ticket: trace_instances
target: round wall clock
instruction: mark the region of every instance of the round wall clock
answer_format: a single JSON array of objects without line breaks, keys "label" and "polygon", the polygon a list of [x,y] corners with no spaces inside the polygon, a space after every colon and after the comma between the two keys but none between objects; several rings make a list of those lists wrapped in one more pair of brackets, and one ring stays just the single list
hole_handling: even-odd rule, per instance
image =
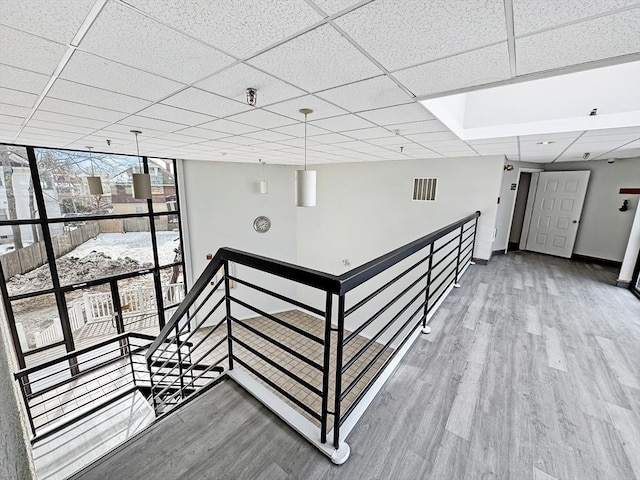
[{"label": "round wall clock", "polygon": [[265,233],[269,230],[271,226],[271,222],[269,218],[265,216],[259,216],[253,221],[253,226],[256,232],[261,233]]}]

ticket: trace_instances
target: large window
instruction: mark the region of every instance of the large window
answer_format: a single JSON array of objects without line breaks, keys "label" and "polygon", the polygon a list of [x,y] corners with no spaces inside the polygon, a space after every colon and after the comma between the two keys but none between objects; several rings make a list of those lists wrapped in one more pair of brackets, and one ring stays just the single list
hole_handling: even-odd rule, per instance
[{"label": "large window", "polygon": [[[115,334],[131,331],[156,335],[185,292],[181,243],[179,198],[175,178],[175,160],[4,145],[0,145],[0,284],[20,366],[32,365],[62,352],[81,348]],[[132,173],[149,172],[152,184],[152,200],[140,200],[133,197]],[[100,177],[102,194],[92,194],[89,188],[89,177]]]}]

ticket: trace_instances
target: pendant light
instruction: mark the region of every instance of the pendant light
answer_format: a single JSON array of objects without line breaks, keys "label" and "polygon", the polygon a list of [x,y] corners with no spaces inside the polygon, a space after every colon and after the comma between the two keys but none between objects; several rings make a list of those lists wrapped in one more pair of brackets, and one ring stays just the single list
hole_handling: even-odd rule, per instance
[{"label": "pendant light", "polygon": [[90,195],[103,195],[103,188],[100,176],[95,176],[94,167],[94,163],[92,157],[92,146],[85,146],[89,151],[89,157],[91,165],[91,176],[87,176],[87,182]]},{"label": "pendant light", "polygon": [[259,183],[259,189],[261,194],[268,194],[268,182],[266,181],[265,174],[265,164],[266,163],[261,160],[258,161],[262,164],[262,179]]},{"label": "pendant light", "polygon": [[148,173],[144,173],[143,163],[139,152],[138,135],[143,132],[136,130],[129,131],[135,135],[137,153],[140,163],[140,169],[141,173],[132,173],[133,185],[133,195],[135,199],[152,199],[150,176]]},{"label": "pendant light", "polygon": [[296,206],[305,207],[311,207],[316,206],[316,170],[307,170],[307,115],[313,112],[313,109],[303,108],[298,111],[305,115],[304,156],[304,170],[295,170],[295,200]]}]

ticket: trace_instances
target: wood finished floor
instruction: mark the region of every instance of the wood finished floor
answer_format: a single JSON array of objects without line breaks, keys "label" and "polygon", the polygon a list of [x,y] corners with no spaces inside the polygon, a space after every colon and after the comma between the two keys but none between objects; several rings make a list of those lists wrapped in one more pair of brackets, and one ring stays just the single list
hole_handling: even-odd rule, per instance
[{"label": "wood finished floor", "polygon": [[622,480],[640,478],[640,302],[630,292],[613,286],[617,272],[613,269],[528,253],[515,253],[494,258],[490,265],[471,267],[432,321],[433,334],[419,339],[348,438],[352,457],[338,468],[230,380],[215,388],[74,478],[91,479],[312,479],[407,479]]}]

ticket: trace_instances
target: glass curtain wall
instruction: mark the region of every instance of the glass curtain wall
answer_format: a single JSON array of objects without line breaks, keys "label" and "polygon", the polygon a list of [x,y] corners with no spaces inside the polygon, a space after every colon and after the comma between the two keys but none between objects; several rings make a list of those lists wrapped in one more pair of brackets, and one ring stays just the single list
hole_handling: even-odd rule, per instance
[{"label": "glass curtain wall", "polygon": [[[0,145],[0,285],[19,363],[22,368],[33,365],[64,352],[82,348],[119,333],[130,331],[156,335],[175,306],[184,298],[185,286],[183,270],[179,199],[175,175],[175,160],[6,145]],[[140,200],[133,197],[132,173],[149,172],[152,184],[152,200]],[[99,177],[102,187],[101,195],[89,191],[89,177]]]}]

